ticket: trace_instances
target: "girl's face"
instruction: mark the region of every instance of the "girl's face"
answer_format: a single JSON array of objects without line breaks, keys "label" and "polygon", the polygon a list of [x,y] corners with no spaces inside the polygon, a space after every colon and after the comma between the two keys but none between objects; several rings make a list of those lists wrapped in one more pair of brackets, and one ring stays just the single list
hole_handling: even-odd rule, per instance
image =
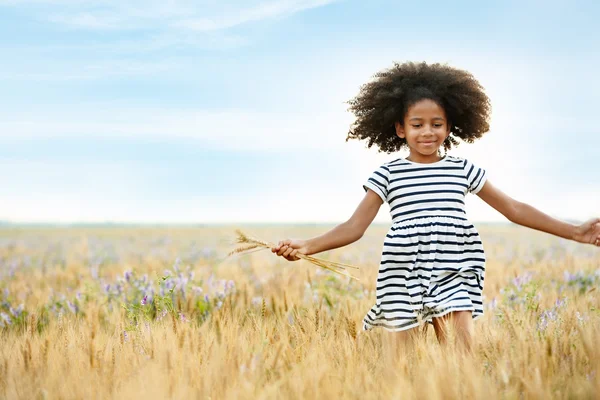
[{"label": "girl's face", "polygon": [[406,140],[410,149],[410,157],[411,161],[420,162],[434,162],[439,160],[438,154],[438,150],[450,133],[450,125],[446,118],[446,114],[443,108],[431,99],[423,99],[411,106],[407,111],[403,123],[396,122],[395,126],[397,135]]}]

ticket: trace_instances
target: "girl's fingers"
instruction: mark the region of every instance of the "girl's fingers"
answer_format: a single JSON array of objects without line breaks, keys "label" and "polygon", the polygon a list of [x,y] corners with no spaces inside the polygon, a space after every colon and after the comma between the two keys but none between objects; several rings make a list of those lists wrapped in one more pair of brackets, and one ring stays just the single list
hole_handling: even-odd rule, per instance
[{"label": "girl's fingers", "polygon": [[272,252],[277,254],[278,256],[282,256],[290,261],[294,261],[300,258],[296,257],[297,249],[291,248],[292,239],[287,239],[285,240],[279,241],[277,245],[270,249]]},{"label": "girl's fingers", "polygon": [[[272,249],[273,252],[279,252],[282,246],[289,245],[290,245],[291,242],[290,239],[286,239],[288,240],[279,241],[277,245],[273,248]],[[278,255],[282,255],[280,254],[278,253]]]},{"label": "girl's fingers", "polygon": [[284,245],[279,249],[280,250],[276,253],[280,256],[284,254],[287,249],[290,248],[286,245]]},{"label": "girl's fingers", "polygon": [[289,247],[288,247],[284,253],[284,257],[288,258],[290,255],[294,250],[293,248]]}]

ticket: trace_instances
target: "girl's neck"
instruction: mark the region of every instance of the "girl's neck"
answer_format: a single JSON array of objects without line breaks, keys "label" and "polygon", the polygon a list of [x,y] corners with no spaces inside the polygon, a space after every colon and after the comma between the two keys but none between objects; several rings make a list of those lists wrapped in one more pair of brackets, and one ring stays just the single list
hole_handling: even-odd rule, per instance
[{"label": "girl's neck", "polygon": [[445,156],[441,156],[439,153],[435,153],[430,155],[423,155],[417,152],[415,152],[411,151],[409,155],[409,156],[405,159],[414,163],[426,164],[433,163],[437,162],[445,158]]}]

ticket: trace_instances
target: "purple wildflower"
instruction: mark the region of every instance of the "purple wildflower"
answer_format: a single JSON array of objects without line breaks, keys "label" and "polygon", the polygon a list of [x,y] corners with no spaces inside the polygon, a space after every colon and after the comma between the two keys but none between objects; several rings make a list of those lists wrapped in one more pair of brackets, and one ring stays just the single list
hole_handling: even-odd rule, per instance
[{"label": "purple wildflower", "polygon": [[148,296],[146,294],[141,301],[141,305],[145,306],[147,303]]},{"label": "purple wildflower", "polygon": [[10,265],[8,271],[9,271],[8,274],[10,277],[14,277],[16,270],[18,266],[17,262],[15,261],[13,261]]},{"label": "purple wildflower", "polygon": [[77,314],[79,310],[76,304],[72,303],[71,301],[67,301],[67,304],[69,309],[73,314]]},{"label": "purple wildflower", "polygon": [[228,292],[233,291],[235,288],[235,284],[233,280],[230,280],[226,282],[225,287],[225,291]]},{"label": "purple wildflower", "polygon": [[559,307],[558,305],[552,308],[553,309],[543,311],[538,320],[538,331],[542,332],[546,330],[550,322],[557,321],[558,319],[558,313],[557,311]]},{"label": "purple wildflower", "polygon": [[567,301],[567,297],[566,297],[562,299],[558,299],[555,304],[555,308],[560,308],[566,305]]},{"label": "purple wildflower", "polygon": [[514,278],[513,281],[513,285],[518,289],[516,290],[521,290],[522,286],[525,285],[530,282],[533,275],[531,272],[527,272],[523,274]]},{"label": "purple wildflower", "polygon": [[198,296],[202,294],[203,290],[202,288],[198,286],[194,286],[192,289],[195,295]]},{"label": "purple wildflower", "polygon": [[11,306],[10,308],[10,312],[13,316],[13,317],[17,318],[21,315],[25,305],[21,304],[15,309],[14,310]]},{"label": "purple wildflower", "polygon": [[98,265],[94,264],[95,265],[90,266],[90,273],[93,279],[96,280],[98,279]]},{"label": "purple wildflower", "polygon": [[564,271],[563,275],[565,280],[568,283],[577,280],[578,276],[577,274],[572,274],[568,271]]},{"label": "purple wildflower", "polygon": [[157,318],[158,321],[162,320],[167,314],[167,310],[163,310],[163,311]]},{"label": "purple wildflower", "polygon": [[5,324],[10,325],[12,323],[10,318],[6,313],[2,312],[1,314],[0,312],[0,322],[3,323],[7,323]]}]

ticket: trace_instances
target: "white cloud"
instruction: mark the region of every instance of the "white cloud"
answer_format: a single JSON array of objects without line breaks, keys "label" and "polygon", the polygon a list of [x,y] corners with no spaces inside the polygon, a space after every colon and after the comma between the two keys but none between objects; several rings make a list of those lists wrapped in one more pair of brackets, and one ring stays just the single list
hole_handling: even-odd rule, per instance
[{"label": "white cloud", "polygon": [[[48,22],[66,30],[129,33],[127,38],[121,34],[99,37],[82,37],[82,40],[50,43],[45,43],[41,46],[21,44],[17,47],[6,43],[3,48],[19,54],[20,59],[26,51],[44,55],[44,64],[59,55],[58,60],[72,60],[74,54],[86,55],[119,54],[128,56],[152,53],[165,50],[174,51],[183,49],[222,50],[234,49],[248,44],[252,40],[247,33],[241,33],[230,28],[271,19],[285,18],[306,10],[324,6],[341,0],[280,0],[264,1],[256,0],[219,2],[210,0],[195,1],[179,0],[164,1],[156,0],[103,1],[39,0],[0,0],[0,12],[4,6],[19,8],[21,13],[39,21]],[[39,79],[46,80],[89,79],[90,73],[64,72],[74,68],[64,65],[60,73],[30,73],[19,71],[11,74],[0,71],[0,79]],[[26,70],[35,67],[24,65]]]},{"label": "white cloud", "polygon": [[149,29],[164,30],[168,27],[179,29],[190,29],[196,31],[216,31],[231,28],[245,23],[288,16],[301,11],[326,5],[339,0],[289,0],[263,1],[239,1],[217,2],[208,0],[192,2],[193,1],[175,0],[166,2],[157,0],[113,1],[115,0],[95,1],[40,0],[0,0],[0,5],[11,6],[44,6],[43,12],[37,13],[38,17],[70,28],[96,30],[122,30]]},{"label": "white cloud", "polygon": [[211,31],[225,29],[250,22],[274,18],[283,17],[308,9],[314,8],[332,3],[337,0],[300,0],[292,1],[288,0],[286,1],[278,1],[258,4],[252,7],[236,10],[231,9],[221,15],[210,17],[203,17],[185,18],[174,23],[173,26],[186,28],[198,31]]}]

